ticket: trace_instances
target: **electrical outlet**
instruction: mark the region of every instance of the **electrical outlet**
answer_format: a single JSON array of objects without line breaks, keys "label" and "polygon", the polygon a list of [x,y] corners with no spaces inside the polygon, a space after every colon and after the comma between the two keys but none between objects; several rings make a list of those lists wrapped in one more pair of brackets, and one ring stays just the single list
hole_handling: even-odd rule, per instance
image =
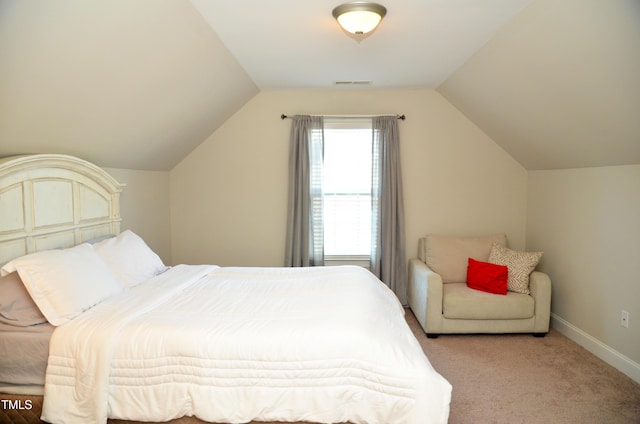
[{"label": "electrical outlet", "polygon": [[623,310],[621,312],[621,318],[620,325],[625,328],[628,328],[629,326],[629,314],[627,311]]}]

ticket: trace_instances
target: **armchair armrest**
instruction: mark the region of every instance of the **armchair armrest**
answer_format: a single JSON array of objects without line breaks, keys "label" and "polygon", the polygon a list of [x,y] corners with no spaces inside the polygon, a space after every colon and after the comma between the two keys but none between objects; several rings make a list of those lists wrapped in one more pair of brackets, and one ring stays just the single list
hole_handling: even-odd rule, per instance
[{"label": "armchair armrest", "polygon": [[411,309],[421,325],[426,334],[440,334],[442,330],[443,283],[441,276],[433,271],[423,262],[419,259],[415,258],[410,260],[409,265],[409,279],[408,302]]},{"label": "armchair armrest", "polygon": [[529,287],[531,294],[535,301],[535,316],[534,333],[543,334],[549,331],[550,312],[551,300],[551,282],[549,276],[543,272],[535,271],[530,274]]}]

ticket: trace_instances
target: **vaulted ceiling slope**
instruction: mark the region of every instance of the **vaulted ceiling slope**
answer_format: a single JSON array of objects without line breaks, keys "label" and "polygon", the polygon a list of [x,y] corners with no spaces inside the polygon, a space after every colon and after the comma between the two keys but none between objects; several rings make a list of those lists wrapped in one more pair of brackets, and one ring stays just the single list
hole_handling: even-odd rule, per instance
[{"label": "vaulted ceiling slope", "polygon": [[536,0],[511,20],[481,49],[442,84],[438,90],[497,143],[529,170],[571,168],[632,164],[640,164],[640,0]]},{"label": "vaulted ceiling slope", "polygon": [[52,2],[4,0],[0,2],[0,156],[27,153],[60,153],[76,155],[102,166],[147,170],[169,170],[205,139],[223,122],[258,92],[258,88],[189,1],[108,0],[65,0]]}]

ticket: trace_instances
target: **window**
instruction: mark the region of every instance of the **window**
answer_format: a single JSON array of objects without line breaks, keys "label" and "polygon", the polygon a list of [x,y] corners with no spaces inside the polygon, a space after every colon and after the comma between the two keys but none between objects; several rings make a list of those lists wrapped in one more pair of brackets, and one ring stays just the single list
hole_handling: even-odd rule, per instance
[{"label": "window", "polygon": [[403,303],[406,298],[406,272],[402,186],[397,116],[377,116],[369,118],[332,118],[296,114],[291,128],[289,197],[285,259],[286,266],[322,266],[339,260],[366,266],[398,295]]},{"label": "window", "polygon": [[371,119],[341,118],[339,119],[325,119],[324,126],[323,194],[324,226],[324,250],[326,260],[368,260],[371,252],[371,216],[372,152],[372,126]]}]

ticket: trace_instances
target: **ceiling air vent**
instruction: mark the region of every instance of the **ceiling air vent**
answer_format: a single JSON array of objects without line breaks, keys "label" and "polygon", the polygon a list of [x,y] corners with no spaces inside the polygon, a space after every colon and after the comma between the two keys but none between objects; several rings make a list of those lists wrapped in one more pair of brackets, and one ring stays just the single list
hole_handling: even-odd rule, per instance
[{"label": "ceiling air vent", "polygon": [[335,81],[334,84],[336,86],[342,87],[346,87],[353,86],[351,87],[360,86],[370,86],[372,83],[372,81],[366,80],[352,80],[350,81]]}]

